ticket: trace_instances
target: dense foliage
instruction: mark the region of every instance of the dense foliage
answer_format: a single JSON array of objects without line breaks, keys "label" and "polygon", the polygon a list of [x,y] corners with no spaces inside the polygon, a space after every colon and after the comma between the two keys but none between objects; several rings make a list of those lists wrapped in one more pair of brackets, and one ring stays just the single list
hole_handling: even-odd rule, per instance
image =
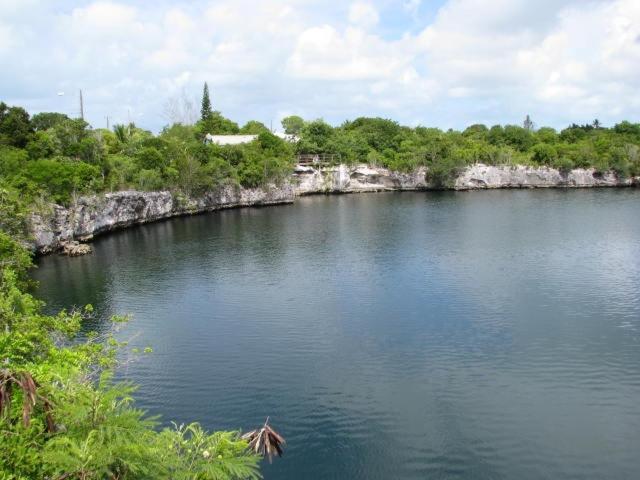
[{"label": "dense foliage", "polygon": [[[469,126],[463,132],[421,127],[414,128],[404,127],[393,121],[380,118],[359,118],[353,121],[348,121],[335,128],[320,120],[304,123],[300,130],[300,141],[297,146],[298,152],[338,154],[341,162],[349,164],[364,162],[406,172],[420,166],[429,167],[429,174],[433,181],[444,181],[460,168],[475,163],[495,165],[520,165],[549,166],[565,171],[575,168],[592,167],[599,171],[613,170],[622,176],[640,175],[640,124],[620,123],[611,128],[603,128],[598,121],[588,125],[573,125],[559,132],[551,128],[546,127],[535,130],[531,119],[527,117],[522,127],[514,125],[488,127],[480,124]],[[288,127],[291,119],[284,119],[283,124]]]},{"label": "dense foliage", "polygon": [[[258,456],[250,452],[238,432],[207,433],[197,423],[158,429],[157,419],[149,417],[133,404],[131,385],[113,382],[113,372],[119,363],[138,355],[134,348],[127,352],[126,344],[117,340],[113,334],[102,336],[84,332],[83,341],[74,340],[87,316],[93,314],[90,306],[80,310],[49,315],[43,313],[43,305],[28,292],[29,284],[26,274],[31,262],[30,254],[20,245],[22,214],[27,210],[19,198],[4,189],[0,189],[0,315],[0,477],[4,480],[61,479],[240,479],[259,478]],[[114,330],[125,318],[113,317]]]},{"label": "dense foliage", "polygon": [[[194,125],[175,124],[154,135],[133,125],[115,125],[112,131],[90,128],[86,122],[57,113],[40,113],[31,117],[24,109],[0,103],[0,175],[6,183],[30,198],[45,197],[61,203],[69,203],[76,194],[133,188],[144,190],[167,189],[193,195],[225,185],[251,187],[280,182],[291,171],[296,153],[330,153],[334,161],[348,164],[367,163],[401,171],[427,165],[432,182],[445,184],[461,167],[474,163],[499,164],[527,164],[554,167],[564,171],[581,167],[592,167],[599,171],[613,170],[623,177],[640,174],[640,124],[622,122],[611,128],[604,128],[597,120],[587,125],[573,125],[559,132],[547,126],[536,130],[528,115],[522,126],[513,125],[499,126],[473,125],[461,132],[422,127],[410,128],[383,118],[359,118],[334,127],[321,120],[306,121],[295,115],[282,120],[285,132],[298,136],[299,141],[291,144],[275,136],[260,122],[250,121],[242,127],[212,109],[209,91],[205,84],[202,101],[200,120]],[[203,141],[207,134],[253,134],[259,137],[249,144],[230,146],[207,144]]]},{"label": "dense foliage", "polygon": [[[178,190],[189,196],[224,185],[254,187],[279,181],[290,171],[293,161],[293,146],[270,133],[268,129],[258,122],[250,122],[241,129],[218,112],[203,109],[203,118],[194,126],[176,124],[166,128],[156,136],[133,125],[115,125],[112,131],[90,128],[86,122],[56,113],[40,113],[31,117],[24,109],[0,103],[0,176],[6,184],[21,192],[23,196],[33,199],[43,196],[58,203],[68,203],[78,194],[126,189],[157,190],[161,189]],[[203,140],[206,133],[236,133],[241,132],[259,135],[256,141],[246,145],[228,146],[206,145]]]}]

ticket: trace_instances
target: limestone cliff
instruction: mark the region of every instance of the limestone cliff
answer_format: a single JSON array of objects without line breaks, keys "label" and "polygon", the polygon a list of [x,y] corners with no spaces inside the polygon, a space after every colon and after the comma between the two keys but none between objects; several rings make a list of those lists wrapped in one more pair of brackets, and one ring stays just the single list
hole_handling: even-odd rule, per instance
[{"label": "limestone cliff", "polygon": [[455,180],[453,188],[459,190],[494,188],[538,188],[561,187],[598,187],[631,186],[634,180],[629,178],[625,179],[618,178],[614,172],[599,173],[592,169],[575,169],[568,172],[563,172],[549,167],[513,166],[491,166],[479,164],[466,168]]},{"label": "limestone cliff", "polygon": [[[53,205],[48,212],[32,215],[31,226],[33,242],[32,247],[36,252],[45,253],[57,250],[66,242],[77,240],[85,241],[100,233],[132,225],[154,221],[175,216],[227,208],[292,203],[297,195],[325,193],[348,193],[402,190],[427,190],[434,187],[429,184],[427,168],[421,167],[410,173],[395,172],[383,168],[364,165],[352,166],[340,165],[321,169],[302,166],[297,166],[289,181],[280,186],[273,185],[264,189],[248,189],[227,187],[195,198],[186,198],[167,192],[150,192],[126,191],[81,197],[69,208]],[[479,164],[466,168],[453,180],[451,189],[459,190],[509,188],[595,187],[631,186],[640,184],[640,179],[620,179],[613,172],[599,173],[592,169],[577,169],[566,173],[546,167],[512,166],[490,166]]]},{"label": "limestone cliff", "polygon": [[265,189],[247,189],[226,187],[194,199],[182,198],[166,191],[154,192],[125,191],[81,197],[71,206],[67,208],[56,205],[52,206],[50,211],[33,215],[31,220],[32,248],[39,253],[46,253],[57,250],[66,242],[73,240],[87,241],[97,234],[131,225],[145,223],[180,215],[191,214],[220,209],[258,205],[269,205],[294,202],[294,191],[290,184],[282,186],[272,186]]},{"label": "limestone cliff", "polygon": [[298,195],[318,193],[344,193],[369,192],[395,190],[419,190],[428,188],[426,177],[426,169],[421,167],[410,173],[395,172],[384,168],[361,165],[351,167],[343,165],[333,167],[323,168],[322,170],[301,166],[296,167],[291,180]]}]

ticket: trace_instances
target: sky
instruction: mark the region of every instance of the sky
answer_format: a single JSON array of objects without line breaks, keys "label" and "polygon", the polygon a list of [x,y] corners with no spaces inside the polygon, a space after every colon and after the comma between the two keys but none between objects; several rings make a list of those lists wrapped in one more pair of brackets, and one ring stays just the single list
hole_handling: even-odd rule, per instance
[{"label": "sky", "polygon": [[335,125],[360,116],[382,116],[407,124],[459,129],[472,124],[520,124],[528,113],[538,126],[563,127],[573,122],[586,123],[597,118],[606,126],[624,119],[640,122],[640,0],[361,0],[334,2],[311,0],[216,0],[212,1],[146,0],[130,1],[0,0],[0,100],[27,108],[28,112],[60,111],[77,117],[79,109],[78,90],[83,90],[85,118],[95,127],[130,121],[157,132],[171,120],[170,105],[182,105],[181,97],[199,101],[204,81],[208,82],[214,108],[241,124],[253,118],[275,128],[283,117],[296,114],[308,119],[322,118]]}]

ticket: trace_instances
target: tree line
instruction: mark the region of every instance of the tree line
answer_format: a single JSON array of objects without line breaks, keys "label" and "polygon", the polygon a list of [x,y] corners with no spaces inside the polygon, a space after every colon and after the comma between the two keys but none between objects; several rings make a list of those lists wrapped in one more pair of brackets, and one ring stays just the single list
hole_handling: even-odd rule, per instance
[{"label": "tree line", "polygon": [[[56,202],[67,203],[78,194],[126,189],[153,190],[167,189],[193,195],[224,186],[257,187],[282,181],[291,173],[298,153],[329,153],[345,164],[366,163],[399,171],[408,171],[421,166],[427,166],[432,180],[445,186],[460,168],[472,164],[549,166],[565,171],[575,168],[594,168],[599,171],[613,170],[622,177],[640,175],[640,124],[624,121],[609,128],[603,127],[598,120],[586,125],[571,125],[560,131],[548,127],[536,128],[528,115],[522,125],[472,125],[462,131],[423,127],[410,128],[390,119],[361,117],[334,127],[321,119],[307,121],[298,116],[290,116],[281,120],[285,133],[295,135],[299,141],[290,143],[276,136],[262,123],[254,120],[241,126],[212,109],[208,86],[204,86],[200,117],[194,124],[174,123],[155,135],[131,123],[115,125],[112,130],[91,128],[84,120],[70,118],[62,113],[41,113],[31,116],[23,108],[0,103],[0,181],[31,198],[44,196]],[[255,134],[258,138],[249,144],[226,146],[204,143],[206,134]]]}]

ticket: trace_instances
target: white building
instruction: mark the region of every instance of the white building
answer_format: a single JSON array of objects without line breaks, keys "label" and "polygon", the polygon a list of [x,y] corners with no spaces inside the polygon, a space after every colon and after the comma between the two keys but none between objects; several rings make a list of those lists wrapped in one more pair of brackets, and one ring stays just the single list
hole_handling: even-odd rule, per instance
[{"label": "white building", "polygon": [[[205,143],[213,143],[219,145],[236,145],[250,143],[259,137],[257,135],[218,135],[206,134],[205,139]],[[286,141],[294,143],[300,139],[296,136],[280,132],[275,132],[272,134]]]},{"label": "white building", "polygon": [[251,142],[258,138],[258,135],[216,135],[206,134],[205,139],[205,143],[213,143],[219,145],[234,145],[250,143]]}]

